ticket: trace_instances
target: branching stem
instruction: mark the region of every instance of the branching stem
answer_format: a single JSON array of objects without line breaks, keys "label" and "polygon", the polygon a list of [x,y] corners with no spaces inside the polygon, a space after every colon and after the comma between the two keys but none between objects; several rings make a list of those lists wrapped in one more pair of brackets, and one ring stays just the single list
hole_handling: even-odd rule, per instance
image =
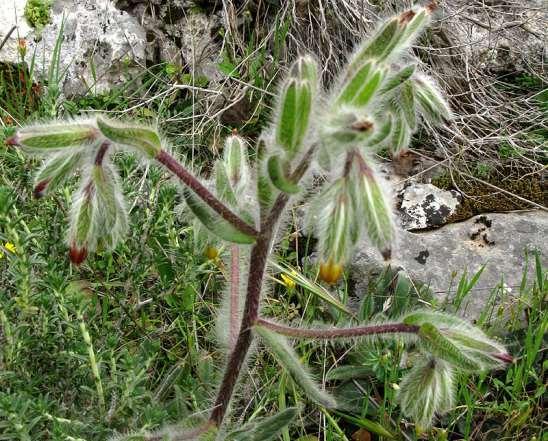
[{"label": "branching stem", "polygon": [[259,234],[257,230],[242,219],[223,203],[214,195],[195,177],[186,169],[172,156],[164,150],[163,150],[154,158],[163,165],[175,175],[208,205],[227,221],[240,231],[245,234],[255,237]]},{"label": "branching stem", "polygon": [[323,329],[319,328],[315,329],[297,328],[276,323],[263,318],[258,318],[257,324],[277,333],[290,337],[299,338],[319,339],[326,340],[340,338],[351,338],[372,335],[394,333],[412,333],[416,334],[419,330],[419,326],[413,325],[408,325],[401,323],[393,323],[360,327],[344,328],[329,328]]},{"label": "branching stem", "polygon": [[[261,225],[261,230],[251,250],[249,270],[247,285],[246,299],[238,338],[229,358],[210,419],[217,427],[221,426],[232,396],[243,365],[253,340],[252,327],[256,324],[259,317],[260,300],[265,270],[276,226],[290,198],[287,193],[280,193]],[[306,174],[316,147],[312,146],[303,156],[291,176],[293,182],[297,182]]]}]

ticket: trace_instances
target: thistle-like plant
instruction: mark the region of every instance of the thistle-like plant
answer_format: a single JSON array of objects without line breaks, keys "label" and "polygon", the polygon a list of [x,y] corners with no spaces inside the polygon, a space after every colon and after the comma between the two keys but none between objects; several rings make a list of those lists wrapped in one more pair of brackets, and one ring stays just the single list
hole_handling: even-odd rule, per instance
[{"label": "thistle-like plant", "polygon": [[321,185],[311,202],[309,222],[319,240],[319,278],[329,285],[339,281],[345,264],[360,241],[369,239],[385,260],[390,260],[396,233],[389,193],[377,170],[372,154],[385,147],[395,156],[407,149],[412,135],[422,120],[437,124],[451,118],[450,108],[431,79],[419,71],[409,52],[410,45],[429,22],[434,5],[410,9],[385,21],[353,54],[331,90],[322,92],[316,60],[307,55],[294,62],[280,87],[276,111],[271,124],[258,139],[254,164],[250,163],[246,143],[236,132],[226,139],[223,157],[215,161],[211,180],[200,180],[167,151],[167,143],[153,127],[113,121],[101,116],[76,122],[23,127],[7,143],[47,157],[36,178],[35,197],[43,197],[78,169],[81,183],[74,195],[67,240],[71,262],[81,264],[88,254],[98,249],[114,249],[129,228],[119,175],[110,157],[114,151],[133,151],[168,170],[183,183],[182,196],[195,219],[197,243],[210,258],[217,258],[221,243],[227,245],[230,282],[218,316],[219,343],[227,352],[224,374],[209,418],[191,429],[173,428],[144,439],[273,439],[299,412],[294,408],[228,432],[223,424],[254,338],[259,338],[311,401],[328,408],[338,407],[333,397],[316,383],[291,346],[289,339],[327,340],[394,337],[417,349],[420,356],[400,385],[399,399],[403,413],[424,427],[430,424],[435,414],[446,411],[453,403],[452,383],[455,372],[491,369],[512,361],[504,348],[461,319],[435,312],[414,311],[395,321],[341,328],[331,327],[308,329],[289,326],[261,316],[261,297],[265,291],[264,277],[286,208],[313,187],[311,176],[322,176]]}]

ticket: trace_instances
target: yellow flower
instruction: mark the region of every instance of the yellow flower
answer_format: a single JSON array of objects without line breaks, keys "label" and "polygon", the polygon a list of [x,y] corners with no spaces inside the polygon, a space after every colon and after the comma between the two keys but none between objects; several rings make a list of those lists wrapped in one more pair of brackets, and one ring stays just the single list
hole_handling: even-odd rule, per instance
[{"label": "yellow flower", "polygon": [[296,282],[291,277],[287,275],[282,273],[281,275],[280,273],[281,280],[283,284],[284,285],[290,290],[294,289],[296,285]]},{"label": "yellow flower", "polygon": [[10,252],[12,253],[16,253],[16,248],[14,244],[10,242],[6,242],[4,245],[4,248]]},{"label": "yellow flower", "polygon": [[[16,248],[14,244],[10,242],[6,242],[2,247],[11,253],[15,253],[16,252]],[[4,252],[0,249],[0,259],[4,258],[5,256]]]}]

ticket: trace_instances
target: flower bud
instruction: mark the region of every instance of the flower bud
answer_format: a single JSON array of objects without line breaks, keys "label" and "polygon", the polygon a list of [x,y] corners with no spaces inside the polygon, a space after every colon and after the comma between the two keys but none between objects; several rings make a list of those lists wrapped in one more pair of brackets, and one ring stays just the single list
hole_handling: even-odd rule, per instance
[{"label": "flower bud", "polygon": [[23,128],[17,131],[15,135],[5,141],[7,145],[15,145],[34,153],[43,153],[61,150],[73,147],[80,147],[91,143],[97,139],[98,135],[97,129],[90,125],[86,124],[60,124],[40,126],[32,126]]},{"label": "flower bud", "polygon": [[250,178],[250,174],[247,155],[247,149],[244,140],[240,137],[236,135],[232,135],[226,138],[224,152],[223,160],[230,184],[236,194],[240,194],[246,188],[249,183]]},{"label": "flower bud", "polygon": [[291,159],[295,154],[299,152],[302,146],[304,138],[308,130],[309,126],[310,113],[316,90],[317,72],[316,64],[312,58],[308,57],[304,57],[296,61],[290,70],[290,77],[282,89],[280,96],[279,114],[276,120],[275,135],[276,142],[286,153],[288,159]]},{"label": "flower bud", "polygon": [[219,251],[215,246],[209,245],[208,245],[205,250],[204,254],[207,259],[211,260],[215,260],[217,259],[219,255]]},{"label": "flower bud", "polygon": [[326,283],[330,285],[333,285],[338,282],[343,272],[343,265],[339,263],[335,263],[330,259],[326,262],[320,263],[319,278]]}]

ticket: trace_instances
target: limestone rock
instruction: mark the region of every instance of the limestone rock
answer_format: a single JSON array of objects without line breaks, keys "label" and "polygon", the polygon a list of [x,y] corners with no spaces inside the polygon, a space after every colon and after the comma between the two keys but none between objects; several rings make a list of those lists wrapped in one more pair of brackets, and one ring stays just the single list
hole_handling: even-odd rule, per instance
[{"label": "limestone rock", "polygon": [[431,184],[411,183],[400,192],[401,204],[399,208],[401,227],[407,230],[414,230],[440,226],[446,223],[448,217],[454,214],[460,202],[460,194],[455,191],[450,191],[442,190]]},{"label": "limestone rock", "polygon": [[[439,229],[420,233],[403,231],[393,252],[393,264],[402,267],[413,279],[428,284],[436,299],[443,300],[454,295],[457,283],[465,270],[469,278],[485,265],[479,280],[467,297],[464,304],[469,303],[464,314],[471,319],[478,317],[482,309],[486,305],[493,290],[499,288],[499,294],[503,291],[510,295],[518,293],[524,270],[526,252],[539,251],[544,263],[548,254],[548,213],[540,211],[483,214],[460,223],[447,225]],[[382,260],[377,250],[369,245],[363,245],[350,264],[351,276],[355,283],[357,296],[364,292],[370,276],[382,267]],[[530,267],[529,281],[533,276],[533,269]]]},{"label": "limestone rock", "polygon": [[[58,71],[63,74],[60,86],[66,96],[84,94],[90,89],[98,93],[103,92],[132,78],[143,69],[145,60],[146,35],[136,18],[116,8],[110,0],[54,0],[51,23],[45,26],[40,35],[27,24],[23,16],[25,0],[8,0],[7,8],[0,8],[0,35],[13,24],[17,24],[19,37],[26,39],[28,48],[27,53],[27,63],[35,50],[35,79],[40,80],[47,77],[50,68],[54,62],[54,49],[62,28],[63,34]],[[0,61],[13,63],[18,61],[16,32],[0,55]]]}]

